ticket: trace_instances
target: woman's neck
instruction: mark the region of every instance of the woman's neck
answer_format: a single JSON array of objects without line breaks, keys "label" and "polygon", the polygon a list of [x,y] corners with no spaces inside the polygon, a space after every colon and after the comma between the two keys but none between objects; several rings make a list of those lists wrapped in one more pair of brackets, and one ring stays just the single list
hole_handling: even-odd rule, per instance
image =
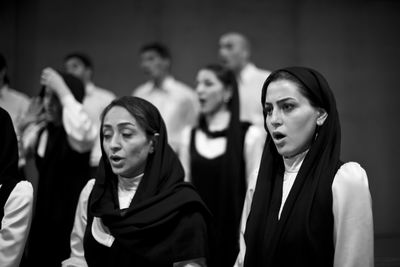
[{"label": "woman's neck", "polygon": [[118,176],[118,186],[122,189],[129,190],[138,186],[144,174],[142,173],[134,177],[125,178],[127,177]]},{"label": "woman's neck", "polygon": [[229,124],[231,115],[227,108],[226,107],[221,109],[215,113],[208,115],[205,116],[206,121],[208,126],[209,131],[218,131],[223,130],[227,128]]}]

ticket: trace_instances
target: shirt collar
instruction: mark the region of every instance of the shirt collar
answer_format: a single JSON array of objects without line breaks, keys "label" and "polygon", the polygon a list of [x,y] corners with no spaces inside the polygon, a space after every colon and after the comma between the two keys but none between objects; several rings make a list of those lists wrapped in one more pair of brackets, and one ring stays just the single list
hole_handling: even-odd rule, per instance
[{"label": "shirt collar", "polygon": [[249,80],[254,72],[255,72],[256,68],[254,64],[252,63],[247,63],[241,71],[240,74],[239,80],[244,81],[245,81]]},{"label": "shirt collar", "polygon": [[92,94],[95,90],[95,86],[93,82],[88,82],[85,87],[85,91],[86,95],[88,95]]},{"label": "shirt collar", "polygon": [[125,178],[118,176],[118,187],[124,191],[128,191],[135,190],[138,186],[141,180],[144,175],[144,173],[143,173],[131,178]]},{"label": "shirt collar", "polygon": [[170,76],[166,76],[159,87],[156,87],[154,81],[151,81],[152,89],[153,90],[164,90],[168,91],[171,86],[174,82],[174,78],[173,77],[169,75]]},{"label": "shirt collar", "polygon": [[307,150],[303,152],[290,158],[287,158],[283,157],[283,159],[285,167],[285,172],[298,172],[301,166],[304,159],[308,152],[308,150]]},{"label": "shirt collar", "polygon": [[2,95],[7,92],[8,88],[8,86],[9,85],[5,84],[0,88],[0,98],[4,96]]}]

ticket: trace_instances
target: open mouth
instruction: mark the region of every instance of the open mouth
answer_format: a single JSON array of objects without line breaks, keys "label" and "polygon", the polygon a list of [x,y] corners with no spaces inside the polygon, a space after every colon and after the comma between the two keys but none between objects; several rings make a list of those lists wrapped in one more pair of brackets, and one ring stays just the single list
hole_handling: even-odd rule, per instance
[{"label": "open mouth", "polygon": [[285,135],[279,132],[274,132],[272,135],[274,139],[274,140],[279,141],[286,137]]},{"label": "open mouth", "polygon": [[206,99],[202,98],[199,98],[199,102],[201,106],[202,104],[202,106],[206,103]]},{"label": "open mouth", "polygon": [[110,158],[111,162],[115,163],[119,163],[121,162],[123,158],[119,156],[115,155],[114,155],[110,156]]}]

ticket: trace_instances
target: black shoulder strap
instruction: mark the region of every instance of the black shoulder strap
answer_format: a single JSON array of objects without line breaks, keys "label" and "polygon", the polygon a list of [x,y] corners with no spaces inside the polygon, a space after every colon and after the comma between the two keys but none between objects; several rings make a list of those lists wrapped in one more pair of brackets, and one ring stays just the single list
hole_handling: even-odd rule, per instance
[{"label": "black shoulder strap", "polygon": [[1,185],[1,189],[0,187],[0,230],[1,228],[1,222],[4,216],[4,208],[5,204],[9,197],[15,186],[19,181],[20,180],[12,179]]}]

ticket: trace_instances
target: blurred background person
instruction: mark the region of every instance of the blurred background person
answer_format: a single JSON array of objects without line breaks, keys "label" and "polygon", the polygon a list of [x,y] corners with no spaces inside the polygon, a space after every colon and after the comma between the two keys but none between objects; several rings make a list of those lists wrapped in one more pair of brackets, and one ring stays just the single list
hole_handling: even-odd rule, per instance
[{"label": "blurred background person", "polygon": [[31,223],[33,202],[33,188],[30,182],[23,179],[18,172],[18,148],[17,139],[13,124],[10,116],[4,109],[0,107],[0,123],[1,127],[0,136],[0,220],[0,266],[5,267],[18,267],[20,263],[23,254]]},{"label": "blurred background person", "polygon": [[164,119],[167,128],[168,136],[168,141],[174,150],[176,150],[181,137],[181,133],[185,126],[191,126],[195,123],[198,112],[198,102],[194,90],[187,85],[175,79],[170,73],[171,65],[171,56],[169,50],[164,44],[158,43],[151,43],[143,45],[140,51],[140,65],[145,74],[149,77],[149,81],[141,85],[134,90],[132,94],[134,96],[140,97],[147,100],[153,104],[158,108]]},{"label": "blurred background person", "polygon": [[[79,52],[75,52],[66,55],[64,59],[64,67],[66,72],[75,76],[82,80],[85,86],[85,96],[82,104],[84,109],[95,128],[99,133],[100,123],[100,115],[104,108],[116,97],[114,93],[108,90],[99,87],[93,82],[94,68],[93,61],[87,54]],[[97,167],[101,156],[99,136],[98,134],[92,150],[90,159],[91,173],[91,177],[95,177]]]},{"label": "blurred background person", "polygon": [[[11,88],[10,85],[10,81],[7,72],[7,62],[4,56],[0,52],[0,106],[8,112],[11,117],[17,137],[18,141],[19,147],[20,148],[20,143],[21,126],[21,122],[28,109],[30,102],[29,97],[21,92]],[[20,149],[19,148],[19,163],[18,163],[20,175],[25,177],[24,171],[24,167],[26,162],[24,152]]]},{"label": "blurred background person", "polygon": [[263,117],[262,108],[258,104],[260,100],[262,86],[266,79],[270,73],[270,71],[257,68],[250,60],[251,52],[251,45],[247,37],[240,33],[234,32],[230,32],[222,35],[219,41],[219,56],[222,64],[232,70],[235,74],[238,82],[240,105],[240,119],[243,121],[248,121],[263,128]]},{"label": "blurred background person", "polygon": [[185,128],[182,140],[182,146],[179,154],[186,173],[185,179],[193,183],[211,211],[215,228],[215,238],[211,250],[211,259],[208,266],[233,266],[239,249],[239,226],[248,179],[252,171],[258,169],[266,134],[261,129],[239,119],[239,104],[237,83],[234,73],[221,65],[212,64],[199,69],[196,80],[196,91],[200,104],[200,114],[196,128]]},{"label": "blurred background person", "polygon": [[69,74],[59,73],[50,68],[45,68],[42,73],[41,79],[42,89],[40,93],[40,98],[37,102],[37,113],[31,115],[36,117],[36,121],[31,122],[25,129],[22,138],[24,149],[32,154],[35,158],[36,167],[39,173],[35,209],[27,253],[27,266],[59,266],[62,260],[69,256],[69,239],[73,224],[75,210],[80,192],[89,178],[89,162],[90,152],[97,133],[93,128],[90,120],[82,107],[82,103],[85,93],[84,85],[81,80]]}]

